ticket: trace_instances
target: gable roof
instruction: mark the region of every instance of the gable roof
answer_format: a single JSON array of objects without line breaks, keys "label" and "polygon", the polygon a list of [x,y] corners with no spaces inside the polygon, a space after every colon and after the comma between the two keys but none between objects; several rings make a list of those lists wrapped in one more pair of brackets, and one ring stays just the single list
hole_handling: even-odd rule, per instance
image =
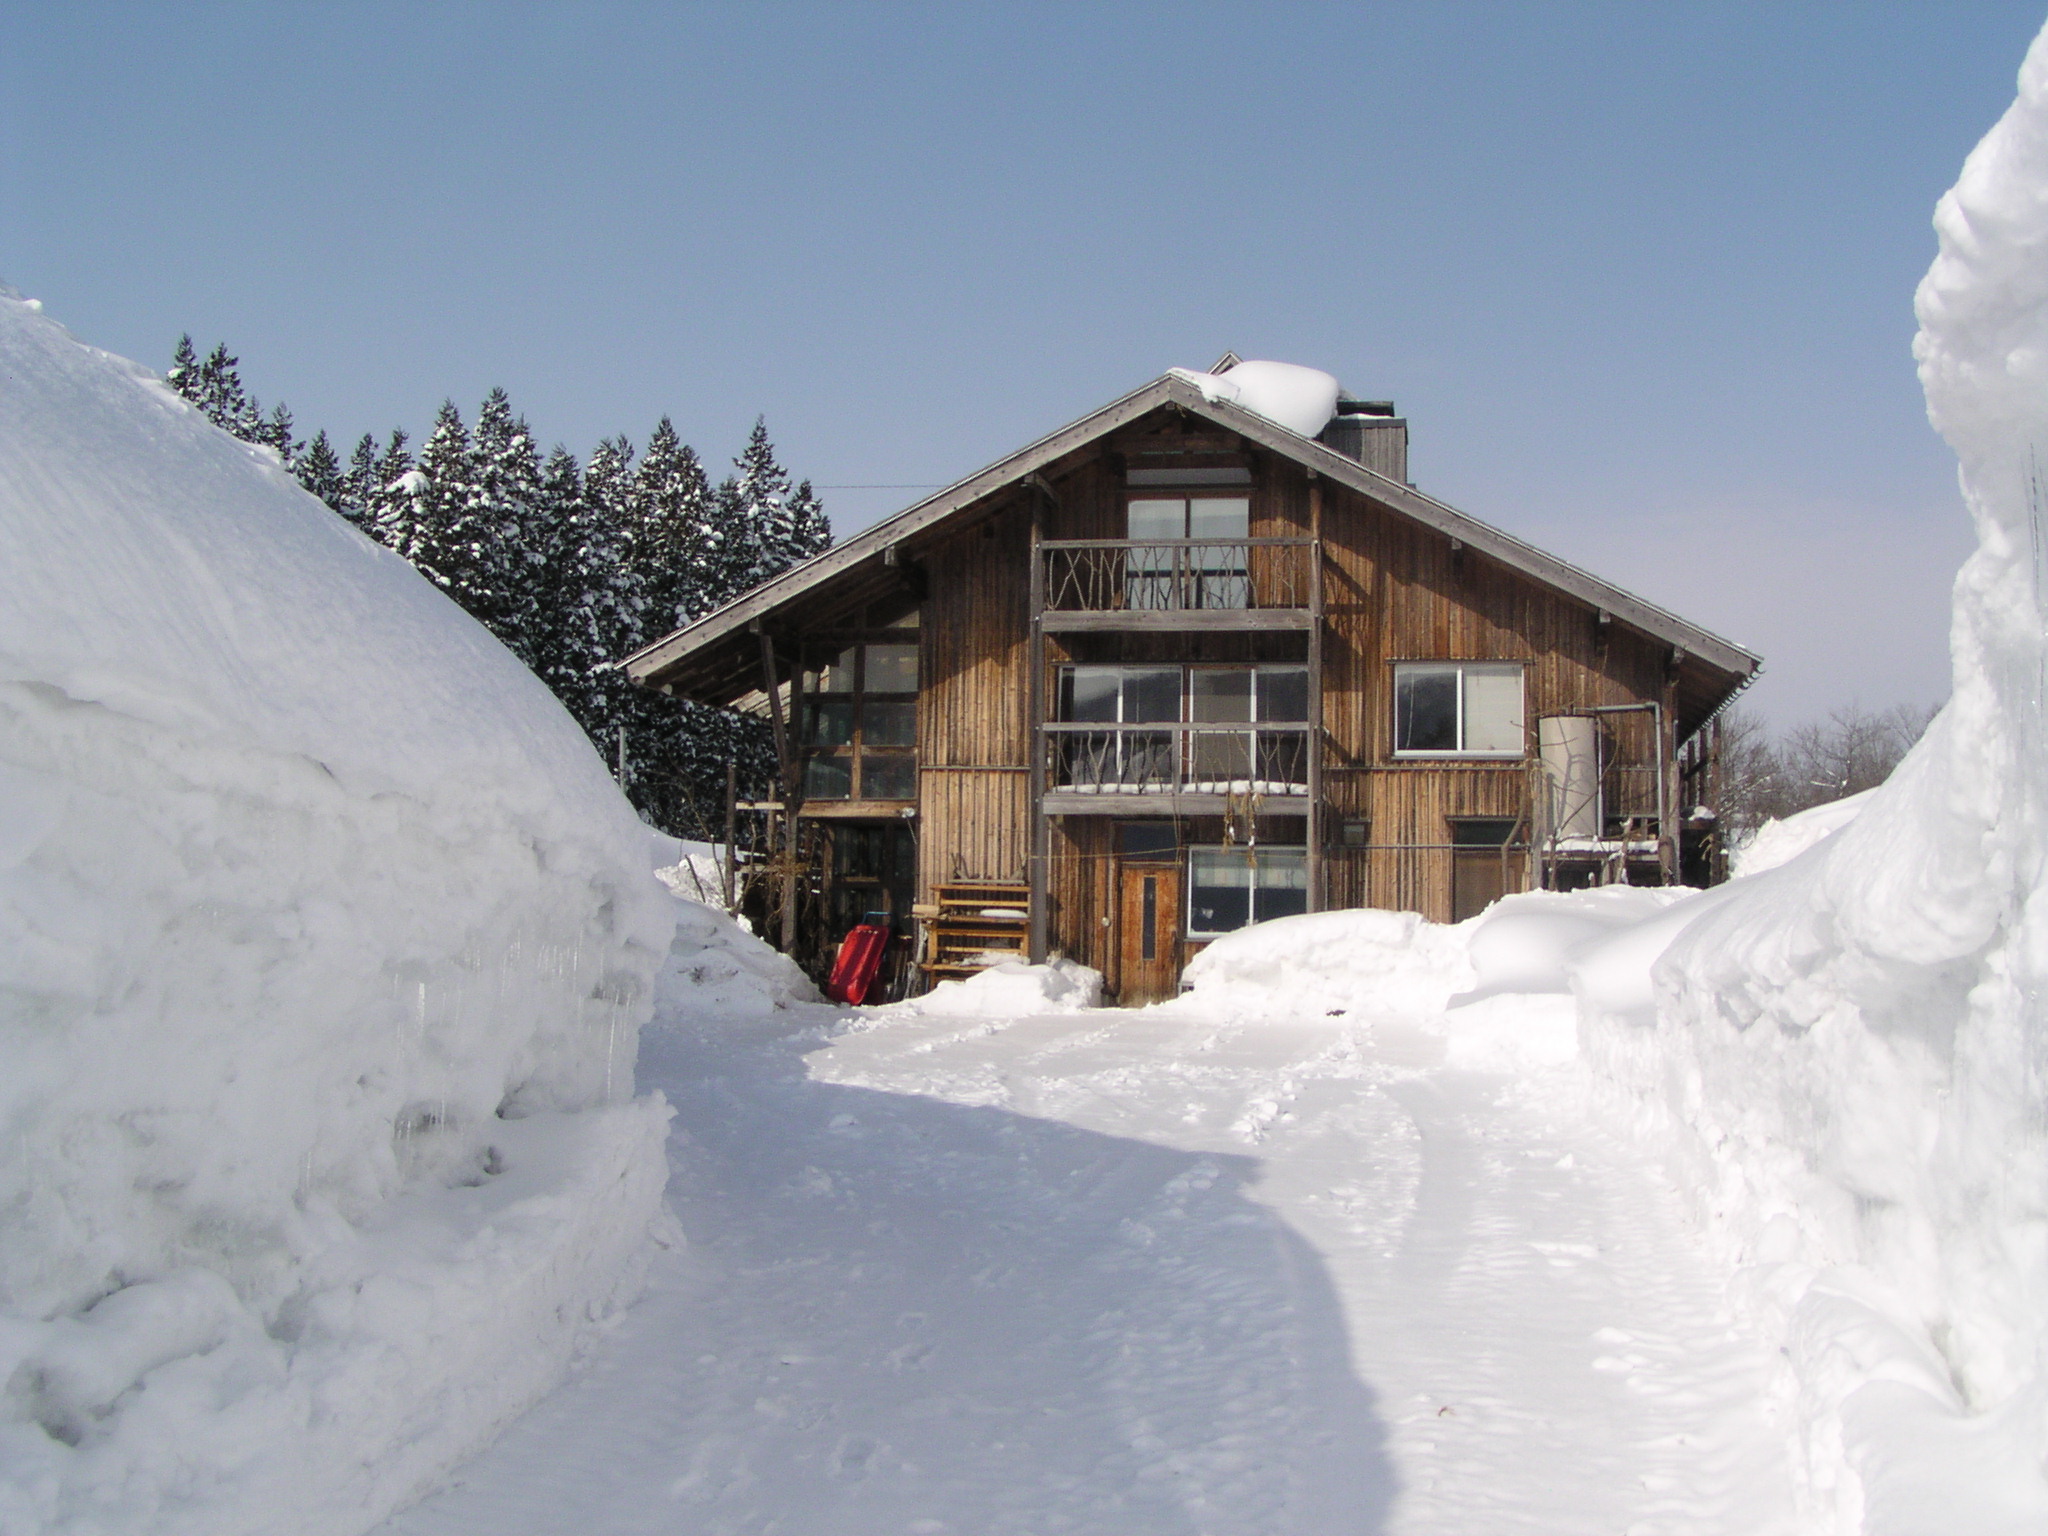
[{"label": "gable roof", "polygon": [[1760,656],[1336,451],[1230,401],[1210,399],[1188,376],[1170,372],[767,581],[713,612],[617,662],[633,682],[656,688],[692,654],[734,636],[862,566],[890,561],[896,545],[973,507],[1114,430],[1171,404],[1373,499],[1550,588],[1567,594],[1729,677],[1724,696],[1732,696],[1759,671]]}]

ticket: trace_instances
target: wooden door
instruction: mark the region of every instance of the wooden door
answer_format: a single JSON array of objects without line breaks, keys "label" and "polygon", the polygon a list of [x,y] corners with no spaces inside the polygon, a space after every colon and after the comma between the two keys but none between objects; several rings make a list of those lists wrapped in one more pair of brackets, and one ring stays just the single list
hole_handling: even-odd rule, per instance
[{"label": "wooden door", "polygon": [[1120,863],[1119,868],[1119,1002],[1124,1006],[1136,1006],[1177,996],[1180,946],[1180,871],[1177,863]]}]

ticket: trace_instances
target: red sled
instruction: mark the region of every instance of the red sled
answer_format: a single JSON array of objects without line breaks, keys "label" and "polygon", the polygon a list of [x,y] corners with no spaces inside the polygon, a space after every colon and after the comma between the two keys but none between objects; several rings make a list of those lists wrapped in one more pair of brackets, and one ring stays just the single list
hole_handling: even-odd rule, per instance
[{"label": "red sled", "polygon": [[889,927],[880,924],[864,923],[851,929],[843,940],[826,988],[826,996],[832,1002],[853,1005],[862,1003],[877,976],[890,935]]}]

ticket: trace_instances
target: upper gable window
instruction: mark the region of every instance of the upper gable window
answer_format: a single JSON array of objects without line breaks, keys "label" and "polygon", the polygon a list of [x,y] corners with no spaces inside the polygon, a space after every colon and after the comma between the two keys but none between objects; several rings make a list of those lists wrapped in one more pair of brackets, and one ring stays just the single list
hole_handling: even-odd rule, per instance
[{"label": "upper gable window", "polygon": [[1250,495],[1193,490],[1178,493],[1133,488],[1127,501],[1126,606],[1139,609],[1244,608],[1250,605],[1249,553]]},{"label": "upper gable window", "polygon": [[1520,758],[1526,753],[1524,669],[1520,663],[1460,662],[1412,662],[1396,664],[1394,749],[1397,755],[1454,755]]}]

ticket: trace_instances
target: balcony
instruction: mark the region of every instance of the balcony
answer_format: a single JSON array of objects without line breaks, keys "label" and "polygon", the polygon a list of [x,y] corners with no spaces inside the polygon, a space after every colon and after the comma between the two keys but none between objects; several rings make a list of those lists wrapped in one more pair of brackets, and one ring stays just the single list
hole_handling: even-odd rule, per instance
[{"label": "balcony", "polygon": [[1038,597],[1044,630],[1049,633],[1099,630],[1241,630],[1310,629],[1317,606],[1315,540],[1298,536],[1236,539],[1049,540],[1039,543]]},{"label": "balcony", "polygon": [[1054,815],[1221,815],[1237,803],[1256,797],[1261,811],[1271,814],[1303,814],[1308,802],[1310,726],[1304,723],[1181,722],[1109,723],[1045,723],[1046,777],[1045,812]]}]

